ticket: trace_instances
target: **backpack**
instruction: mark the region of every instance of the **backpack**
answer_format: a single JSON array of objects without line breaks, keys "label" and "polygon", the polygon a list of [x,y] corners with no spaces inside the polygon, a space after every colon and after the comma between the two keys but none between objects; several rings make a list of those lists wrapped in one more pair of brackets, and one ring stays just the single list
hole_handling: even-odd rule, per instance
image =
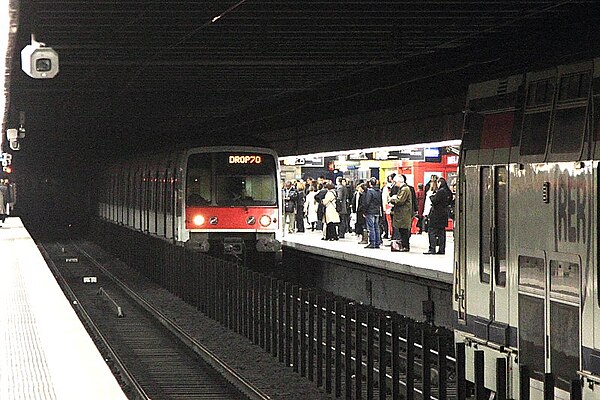
[{"label": "backpack", "polygon": [[338,197],[337,198],[337,193],[336,196],[336,200],[335,207],[336,205],[336,210],[339,214],[341,212],[343,208],[343,204],[342,200]]}]

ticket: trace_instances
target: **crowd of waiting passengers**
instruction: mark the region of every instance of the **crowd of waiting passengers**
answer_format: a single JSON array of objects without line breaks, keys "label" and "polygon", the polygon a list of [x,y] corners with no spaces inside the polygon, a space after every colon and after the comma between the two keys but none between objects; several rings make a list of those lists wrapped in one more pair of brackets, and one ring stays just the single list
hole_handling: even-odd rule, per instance
[{"label": "crowd of waiting passengers", "polygon": [[353,233],[358,236],[360,244],[365,244],[367,249],[381,248],[384,239],[391,239],[388,244],[394,251],[409,252],[411,231],[415,222],[419,234],[424,231],[429,234],[429,250],[423,254],[445,254],[446,230],[449,217],[453,218],[452,208],[454,203],[454,197],[445,179],[434,175],[426,185],[419,183],[416,190],[408,184],[405,175],[390,174],[382,186],[375,176],[365,181],[360,180],[354,188],[342,177],[338,177],[335,183],[322,177],[315,180],[285,181],[283,189],[283,198],[284,228],[288,233],[303,232],[307,229],[324,231],[322,240],[334,241]]}]

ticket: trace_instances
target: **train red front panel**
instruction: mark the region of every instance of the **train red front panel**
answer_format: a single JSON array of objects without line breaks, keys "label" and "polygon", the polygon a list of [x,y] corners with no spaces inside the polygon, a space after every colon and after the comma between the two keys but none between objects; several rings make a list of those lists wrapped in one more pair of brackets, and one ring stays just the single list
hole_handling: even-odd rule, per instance
[{"label": "train red front panel", "polygon": [[[277,207],[189,207],[186,210],[186,229],[195,230],[244,230],[242,229],[268,232],[276,230],[279,226],[278,213]],[[272,221],[270,225],[266,227],[260,224],[260,218],[265,215],[269,216]],[[203,217],[205,222],[199,226],[194,223],[194,219],[200,215]],[[254,217],[254,224],[248,224],[248,217]],[[211,219],[217,218],[217,224],[211,224]]]}]

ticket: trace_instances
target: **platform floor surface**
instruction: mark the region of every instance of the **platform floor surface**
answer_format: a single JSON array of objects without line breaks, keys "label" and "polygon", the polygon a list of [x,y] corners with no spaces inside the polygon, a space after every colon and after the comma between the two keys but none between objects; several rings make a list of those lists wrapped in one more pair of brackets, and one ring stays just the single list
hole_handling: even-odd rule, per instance
[{"label": "platform floor surface", "polygon": [[384,239],[384,245],[377,249],[366,249],[364,244],[358,244],[359,239],[354,233],[346,234],[344,238],[336,241],[330,241],[320,240],[323,236],[322,231],[313,231],[309,229],[302,233],[285,233],[283,237],[283,245],[295,249],[332,258],[358,263],[369,267],[382,269],[421,277],[447,283],[452,283],[454,244],[453,235],[451,231],[446,232],[446,250],[444,255],[428,255],[422,254],[428,251],[429,242],[427,233],[410,235],[410,252],[392,252],[389,246],[389,240]]},{"label": "platform floor surface", "polygon": [[0,226],[0,327],[2,339],[0,346],[0,400],[35,399],[79,400],[84,399],[126,399],[125,395],[51,273],[43,257],[19,218],[10,217]]}]

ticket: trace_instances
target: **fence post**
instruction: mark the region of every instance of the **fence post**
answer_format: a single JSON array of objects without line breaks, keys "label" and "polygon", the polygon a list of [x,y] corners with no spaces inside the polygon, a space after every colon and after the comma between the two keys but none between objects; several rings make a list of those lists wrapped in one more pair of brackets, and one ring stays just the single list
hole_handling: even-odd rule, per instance
[{"label": "fence post", "polygon": [[362,400],[362,383],[363,375],[362,370],[363,362],[362,364],[363,352],[362,348],[363,338],[363,324],[363,316],[362,307],[358,306],[355,309],[355,384],[356,400]]},{"label": "fence post", "polygon": [[251,281],[250,279],[251,275],[251,271],[244,271],[244,287],[243,300],[244,304],[243,308],[244,322],[244,336],[249,339],[251,339],[251,332],[252,334],[251,325],[252,322],[250,317],[251,309]]},{"label": "fence post", "polygon": [[267,351],[269,351],[270,346],[267,344],[269,340],[267,337],[268,328],[267,325],[269,321],[267,316],[269,312],[268,300],[269,292],[269,283],[268,278],[260,274],[259,283],[259,305],[258,309],[260,314],[260,346]]},{"label": "fence post", "polygon": [[277,357],[277,302],[279,297],[277,289],[277,281],[275,278],[271,278],[270,281],[271,289],[270,294],[271,300],[271,310],[270,314],[271,322],[271,353],[273,357]]},{"label": "fence post", "polygon": [[507,396],[507,361],[505,357],[500,357],[496,359],[496,400],[506,400]]},{"label": "fence post", "polygon": [[314,382],[314,363],[315,341],[315,304],[317,303],[316,298],[316,294],[314,291],[310,291],[308,297],[308,362],[308,376],[309,380]]},{"label": "fence post", "polygon": [[570,399],[571,400],[581,400],[582,398],[582,392],[581,381],[579,378],[575,378],[571,380]]},{"label": "fence post", "polygon": [[387,373],[386,375],[387,369],[387,315],[379,315],[379,341],[378,345],[379,349],[379,396],[380,400],[386,400],[387,388],[386,390]]},{"label": "fence post", "polygon": [[485,368],[484,358],[484,354],[483,350],[474,350],[474,359],[475,393],[475,400],[485,400],[484,374]]},{"label": "fence post", "polygon": [[414,334],[414,323],[408,319],[406,329],[406,396],[407,400],[414,400],[415,395],[414,388],[414,380],[415,374],[414,367],[415,363]]},{"label": "fence post", "polygon": [[367,345],[366,343],[367,363],[366,371],[367,377],[367,399],[373,399],[374,391],[374,353],[373,355],[374,349],[373,350],[374,342],[374,316],[372,312],[367,312]]},{"label": "fence post", "polygon": [[331,348],[333,345],[333,329],[332,300],[329,296],[325,300],[325,391],[330,394],[332,390],[332,382],[331,365],[333,362],[333,358],[331,352]]},{"label": "fence post", "polygon": [[278,279],[278,351],[279,361],[284,363],[285,347],[285,339],[286,335],[285,328],[284,311],[286,303],[285,294],[285,289],[284,282]]},{"label": "fence post", "polygon": [[530,385],[529,368],[525,365],[521,365],[519,368],[520,397],[519,395],[519,400],[530,400]]},{"label": "fence post", "polygon": [[323,386],[323,312],[324,300],[322,295],[318,293],[317,298],[317,305],[316,314],[317,318],[316,327],[316,337],[317,341],[316,346],[317,366],[316,370],[317,374],[317,386]]},{"label": "fence post", "polygon": [[270,347],[268,343],[269,339],[267,335],[269,322],[268,319],[269,308],[268,303],[268,292],[269,279],[261,274],[260,277],[260,313],[261,317],[260,346],[269,353]]},{"label": "fence post", "polygon": [[332,329],[333,320],[332,313],[332,299],[327,296],[325,303],[326,303],[325,312],[326,325],[325,356],[325,385],[327,394],[332,392],[332,344],[333,346]]},{"label": "fence post", "polygon": [[448,376],[447,371],[447,338],[440,334],[438,337],[438,390],[438,400],[447,400],[447,380]]},{"label": "fence post", "polygon": [[456,348],[456,376],[457,392],[457,396],[458,400],[466,400],[466,380],[465,371],[466,365],[465,342],[459,342],[455,344]]},{"label": "fence post", "polygon": [[429,331],[428,326],[422,325],[421,334],[422,356],[422,385],[423,399],[431,399],[431,363],[430,342]]},{"label": "fence post", "polygon": [[298,321],[298,316],[299,306],[298,302],[299,292],[299,287],[294,284],[292,291],[292,299],[291,303],[292,311],[292,333],[293,355],[293,372],[299,372],[299,344]]},{"label": "fence post", "polygon": [[285,360],[286,366],[290,366],[292,361],[291,356],[292,337],[291,326],[291,321],[292,295],[292,287],[291,283],[287,282],[285,284]]},{"label": "fence post", "polygon": [[299,304],[300,320],[300,372],[302,377],[306,377],[307,361],[306,363],[307,355],[306,324],[306,310],[307,292],[304,288],[300,288],[300,300]]},{"label": "fence post", "polygon": [[352,395],[352,324],[352,320],[351,316],[354,315],[354,312],[352,303],[346,303],[345,308],[345,322],[344,326],[345,334],[345,359],[344,363],[345,379],[345,395],[347,399],[350,399]]},{"label": "fence post", "polygon": [[342,373],[342,321],[341,323],[342,305],[338,299],[334,299],[335,321],[335,396],[340,398],[341,394],[342,384],[341,385]]},{"label": "fence post", "polygon": [[552,373],[545,373],[544,376],[544,400],[553,400],[554,398],[554,391],[555,393],[554,384],[554,377]]},{"label": "fence post", "polygon": [[243,334],[243,278],[242,267],[238,266],[236,268],[236,280],[237,284],[236,293],[236,304],[237,302],[236,311],[236,330],[239,334]]},{"label": "fence post", "polygon": [[219,285],[218,280],[218,269],[217,261],[213,260],[211,264],[211,296],[210,300],[211,308],[211,318],[218,321],[219,320],[218,313],[218,301],[219,303],[218,294],[218,289]]},{"label": "fence post", "polygon": [[261,319],[260,300],[260,274],[254,271],[253,276],[253,337],[255,346],[260,344]]},{"label": "fence post", "polygon": [[392,316],[391,334],[392,334],[391,342],[392,378],[392,400],[399,400],[400,396],[400,349],[399,330],[399,326],[398,315],[394,313]]}]

